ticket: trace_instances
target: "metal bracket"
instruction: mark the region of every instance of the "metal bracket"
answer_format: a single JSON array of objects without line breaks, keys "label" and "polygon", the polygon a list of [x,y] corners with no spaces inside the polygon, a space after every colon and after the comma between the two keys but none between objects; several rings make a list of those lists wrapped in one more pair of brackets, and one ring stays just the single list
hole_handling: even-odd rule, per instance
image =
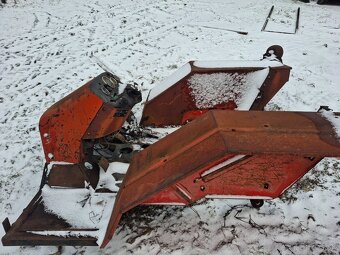
[{"label": "metal bracket", "polygon": [[274,5],[273,5],[270,10],[265,21],[263,26],[261,30],[261,31],[266,32],[276,33],[287,34],[296,34],[296,33],[299,28],[300,8],[299,6],[296,13],[295,27],[295,31],[293,32],[275,31],[270,30],[266,30],[266,27],[274,9]]}]

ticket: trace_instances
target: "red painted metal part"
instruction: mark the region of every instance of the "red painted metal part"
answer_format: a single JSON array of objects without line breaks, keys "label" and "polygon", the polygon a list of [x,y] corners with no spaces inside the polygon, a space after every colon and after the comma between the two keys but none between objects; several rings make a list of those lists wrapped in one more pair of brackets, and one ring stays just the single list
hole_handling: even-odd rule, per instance
[{"label": "red painted metal part", "polygon": [[[228,100],[228,101],[215,105],[211,108],[207,109],[202,109],[197,107],[195,100],[191,94],[191,90],[189,87],[189,79],[196,74],[212,74],[223,73],[243,75],[264,69],[265,67],[235,67],[203,68],[195,66],[193,61],[189,62],[191,70],[189,74],[184,77],[160,94],[145,103],[141,124],[145,126],[156,126],[181,125],[192,120],[208,110],[215,109],[221,109],[234,110],[238,105],[233,101]],[[251,106],[249,110],[263,110],[264,107],[281,88],[289,79],[290,71],[291,67],[285,65],[274,67],[269,67],[269,73],[259,90],[259,93],[256,99]],[[235,96],[237,97],[237,92],[235,92]]]},{"label": "red painted metal part", "polygon": [[[324,157],[340,157],[340,142],[331,125],[320,113],[290,112],[263,112],[251,111],[247,112],[235,111],[212,110],[198,118],[137,154],[132,161],[117,197],[105,238],[102,247],[106,245],[112,237],[123,213],[140,204],[190,204],[201,198],[209,196],[232,196],[274,198],[278,196],[286,189],[300,178],[318,162]],[[234,161],[230,160],[237,155],[245,155]]]},{"label": "red painted metal part", "polygon": [[[144,204],[189,204],[207,196],[218,198],[231,198],[235,197],[244,198],[255,198],[270,199],[275,198],[282,194],[286,189],[299,179],[323,158],[313,158],[313,160],[307,157],[284,155],[268,155],[262,155],[250,156],[234,164],[223,167],[216,171],[203,177],[200,173],[195,173],[185,178],[174,185],[174,187],[183,187],[179,190],[171,189],[164,190],[145,201]],[[175,194],[186,193],[185,200],[175,198]]]},{"label": "red painted metal part", "polygon": [[55,161],[59,161],[75,163],[80,162],[82,157],[81,140],[84,134],[91,123],[102,106],[103,103],[101,99],[91,91],[89,87],[92,82],[89,82],[64,98],[49,108],[42,116],[39,123],[40,132],[46,160],[48,162]]},{"label": "red painted metal part", "polygon": [[92,80],[53,105],[44,113],[40,119],[39,125],[41,137],[45,155],[46,162],[58,161],[74,163],[79,163],[85,158],[82,140],[87,139],[94,139],[103,137],[117,131],[121,128],[129,114],[131,109],[124,112],[124,114],[119,114],[120,109],[115,106],[107,95],[103,94],[102,88],[106,77],[112,77],[111,73],[103,73]]}]

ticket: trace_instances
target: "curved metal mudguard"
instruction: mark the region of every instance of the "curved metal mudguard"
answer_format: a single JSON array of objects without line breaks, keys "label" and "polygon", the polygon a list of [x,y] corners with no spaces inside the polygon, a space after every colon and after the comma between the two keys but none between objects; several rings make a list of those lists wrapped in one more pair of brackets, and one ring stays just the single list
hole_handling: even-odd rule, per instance
[{"label": "curved metal mudguard", "polygon": [[225,111],[221,110],[212,110],[157,142],[134,156],[117,197],[110,221],[102,247],[106,245],[112,237],[123,213],[140,204],[189,204],[205,197],[244,197],[268,199],[277,197],[307,172],[324,157],[340,157],[340,140],[336,133],[332,124],[322,113],[296,112]]},{"label": "curved metal mudguard", "polygon": [[150,126],[182,125],[190,121],[212,109],[245,110],[262,110],[266,105],[289,79],[291,67],[283,64],[278,61],[258,60],[260,61],[191,61],[179,69],[173,74],[152,89],[145,104],[141,121],[141,125]]}]

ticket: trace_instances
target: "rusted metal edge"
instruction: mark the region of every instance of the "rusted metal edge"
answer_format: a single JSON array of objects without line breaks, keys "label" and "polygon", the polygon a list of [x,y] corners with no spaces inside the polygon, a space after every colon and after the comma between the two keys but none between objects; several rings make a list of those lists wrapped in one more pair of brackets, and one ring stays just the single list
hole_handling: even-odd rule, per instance
[{"label": "rusted metal edge", "polygon": [[[197,117],[200,113],[212,109],[210,108],[202,109],[196,106],[194,98],[190,95],[190,89],[188,88],[187,81],[192,75],[203,73],[205,74],[223,72],[228,73],[238,72],[239,73],[249,73],[269,68],[269,72],[263,83],[261,85],[260,90],[255,100],[251,105],[250,110],[263,110],[263,108],[282,87],[289,79],[289,75],[291,67],[286,65],[272,66],[238,67],[216,67],[212,68],[198,67],[194,65],[195,61],[191,61],[188,63],[190,67],[190,72],[179,80],[152,98],[148,97],[142,114],[141,125],[146,126],[152,125],[153,126],[182,125],[188,119],[190,120]],[[215,106],[214,108],[227,109],[231,110],[235,109],[236,105],[233,101],[226,101]]]},{"label": "rusted metal edge", "polygon": [[[201,169],[202,170],[203,165],[189,168],[185,172],[179,173],[175,168],[165,174],[156,174],[165,171],[165,165],[171,163],[171,154],[178,155],[178,149],[176,146],[172,148],[171,145],[176,143],[179,138],[186,139],[188,133],[197,131],[195,125],[204,125],[214,119],[217,125],[212,125],[215,130],[209,131],[208,138],[220,133],[219,137],[225,142],[225,153],[253,155],[263,154],[276,155],[298,155],[304,157],[313,156],[319,158],[330,156],[340,157],[340,141],[330,144],[319,136],[320,134],[330,132],[329,128],[324,129],[325,125],[330,127],[330,123],[318,113],[281,112],[229,111],[212,110],[166,137],[137,154],[132,162],[118,194],[103,243],[101,246],[103,248],[111,239],[118,224],[122,214],[144,201],[163,189],[176,183]],[[159,151],[163,146],[174,149],[169,151],[165,161],[160,165],[158,154],[153,154],[152,151]],[[318,121],[314,122],[313,117],[307,118],[303,115],[319,115],[325,124],[320,126]],[[152,162],[147,167],[143,167],[143,157],[147,158]],[[137,181],[140,182],[148,183],[144,191],[137,185]],[[136,181],[134,174],[133,167],[137,167],[140,174]],[[129,194],[129,189],[131,189],[135,195],[124,198],[125,194]],[[263,146],[263,139],[268,139],[269,147]],[[314,144],[318,149],[312,149],[308,152],[304,151]],[[267,138],[269,134],[278,134],[275,141],[271,137]],[[241,135],[247,135],[245,140],[239,140]],[[206,163],[215,161],[213,155]],[[161,180],[151,182],[152,178],[161,178]],[[195,141],[186,141],[194,147]],[[335,141],[334,130],[330,134]],[[182,151],[181,155],[188,156],[186,152]],[[158,183],[156,187],[152,187],[153,183]],[[142,165],[133,164],[137,162],[142,163]],[[287,140],[294,142],[286,144]],[[150,151],[150,157],[148,158],[148,151]],[[200,138],[198,143],[203,143]],[[190,151],[190,146],[185,148]],[[155,162],[151,159],[155,156]],[[184,157],[182,161],[187,163]],[[251,147],[246,144],[247,140]],[[153,164],[159,165],[154,168]],[[307,145],[303,143],[309,141]],[[236,145],[236,150],[232,148]],[[256,143],[253,142],[259,138]],[[130,178],[135,180],[131,182]],[[260,120],[256,120],[257,116]]]},{"label": "rusted metal edge", "polygon": [[[25,222],[41,201],[41,190],[40,189],[36,195],[33,198],[16,221],[8,230],[1,240],[3,245],[6,246],[39,245],[44,246],[58,245],[69,246],[98,246],[97,239],[93,237],[83,236],[82,237],[70,236],[65,237],[59,236],[47,235],[45,236],[32,233],[23,228],[22,227]],[[69,228],[64,231],[71,231],[75,229]]]}]

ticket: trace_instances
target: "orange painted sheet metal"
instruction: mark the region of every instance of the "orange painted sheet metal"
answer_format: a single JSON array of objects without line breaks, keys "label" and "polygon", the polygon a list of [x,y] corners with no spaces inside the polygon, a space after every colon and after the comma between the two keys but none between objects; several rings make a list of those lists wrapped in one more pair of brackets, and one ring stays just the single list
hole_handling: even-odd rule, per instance
[{"label": "orange painted sheet metal", "polygon": [[[279,65],[270,67],[264,66],[261,67],[257,66],[262,61],[255,61],[254,67],[230,67],[206,68],[194,66],[196,62],[192,61],[181,68],[188,69],[187,75],[158,95],[154,97],[152,91],[157,89],[157,85],[150,93],[149,98],[144,107],[141,125],[150,126],[181,125],[189,121],[206,112],[207,109],[224,109],[233,110],[239,106],[237,101],[241,95],[246,95],[250,89],[243,86],[244,79],[244,75],[248,75],[261,70],[269,69],[268,73],[262,84],[260,84],[258,94],[254,96],[254,100],[250,104],[245,110],[263,110],[264,107],[289,79],[290,71],[291,67],[284,65]],[[218,95],[218,103],[208,104],[203,100],[206,103],[197,103],[197,99],[193,95],[193,90],[189,85],[191,80],[195,75],[199,75],[203,79],[207,79],[207,75],[212,77],[213,81],[205,81],[212,84],[214,79],[221,79],[220,74],[224,74],[228,75],[225,80],[220,81],[222,86],[229,89],[222,89],[222,94],[226,92],[229,96],[224,95],[226,100],[219,99],[223,95]],[[208,92],[205,88],[203,97],[207,97]],[[203,83],[199,86],[205,86]]]},{"label": "orange painted sheet metal", "polygon": [[[287,155],[268,154],[264,155],[238,155],[233,157],[245,156],[241,160],[217,169],[210,173],[205,174],[198,172],[184,178],[171,187],[182,187],[180,190],[170,189],[160,191],[146,200],[143,204],[159,204],[161,200],[161,204],[189,204],[205,197],[220,198],[231,198],[235,197],[242,198],[256,198],[267,199],[276,198],[320,161],[322,158],[294,156],[295,155]],[[182,193],[186,199],[185,201],[177,196]],[[163,202],[168,200],[168,203]]]},{"label": "orange painted sheet metal", "polygon": [[128,85],[122,93],[118,95],[118,83],[114,75],[106,72],[99,75],[49,108],[41,117],[39,125],[42,142],[47,162],[58,161],[74,163],[78,163],[84,159],[84,152],[82,140],[87,139],[94,139],[103,137],[118,131],[122,126],[129,115],[133,105],[142,100],[140,92]]},{"label": "orange painted sheet metal", "polygon": [[[117,197],[112,215],[102,247],[111,239],[123,213],[140,204],[145,203],[158,204],[167,203],[189,204],[200,198],[211,195],[240,196],[257,196],[271,198],[277,197],[287,188],[296,181],[324,157],[340,157],[340,140],[337,136],[330,122],[320,113],[294,112],[266,112],[252,111],[248,112],[234,111],[212,110],[145,149],[134,157],[129,168]],[[222,165],[229,160],[231,164]]]},{"label": "orange painted sheet metal", "polygon": [[90,90],[91,81],[59,101],[48,109],[42,116],[39,123],[40,132],[46,160],[48,162],[55,161],[59,161],[75,163],[79,162],[81,158],[81,141],[82,137],[103,103],[101,99]]}]

